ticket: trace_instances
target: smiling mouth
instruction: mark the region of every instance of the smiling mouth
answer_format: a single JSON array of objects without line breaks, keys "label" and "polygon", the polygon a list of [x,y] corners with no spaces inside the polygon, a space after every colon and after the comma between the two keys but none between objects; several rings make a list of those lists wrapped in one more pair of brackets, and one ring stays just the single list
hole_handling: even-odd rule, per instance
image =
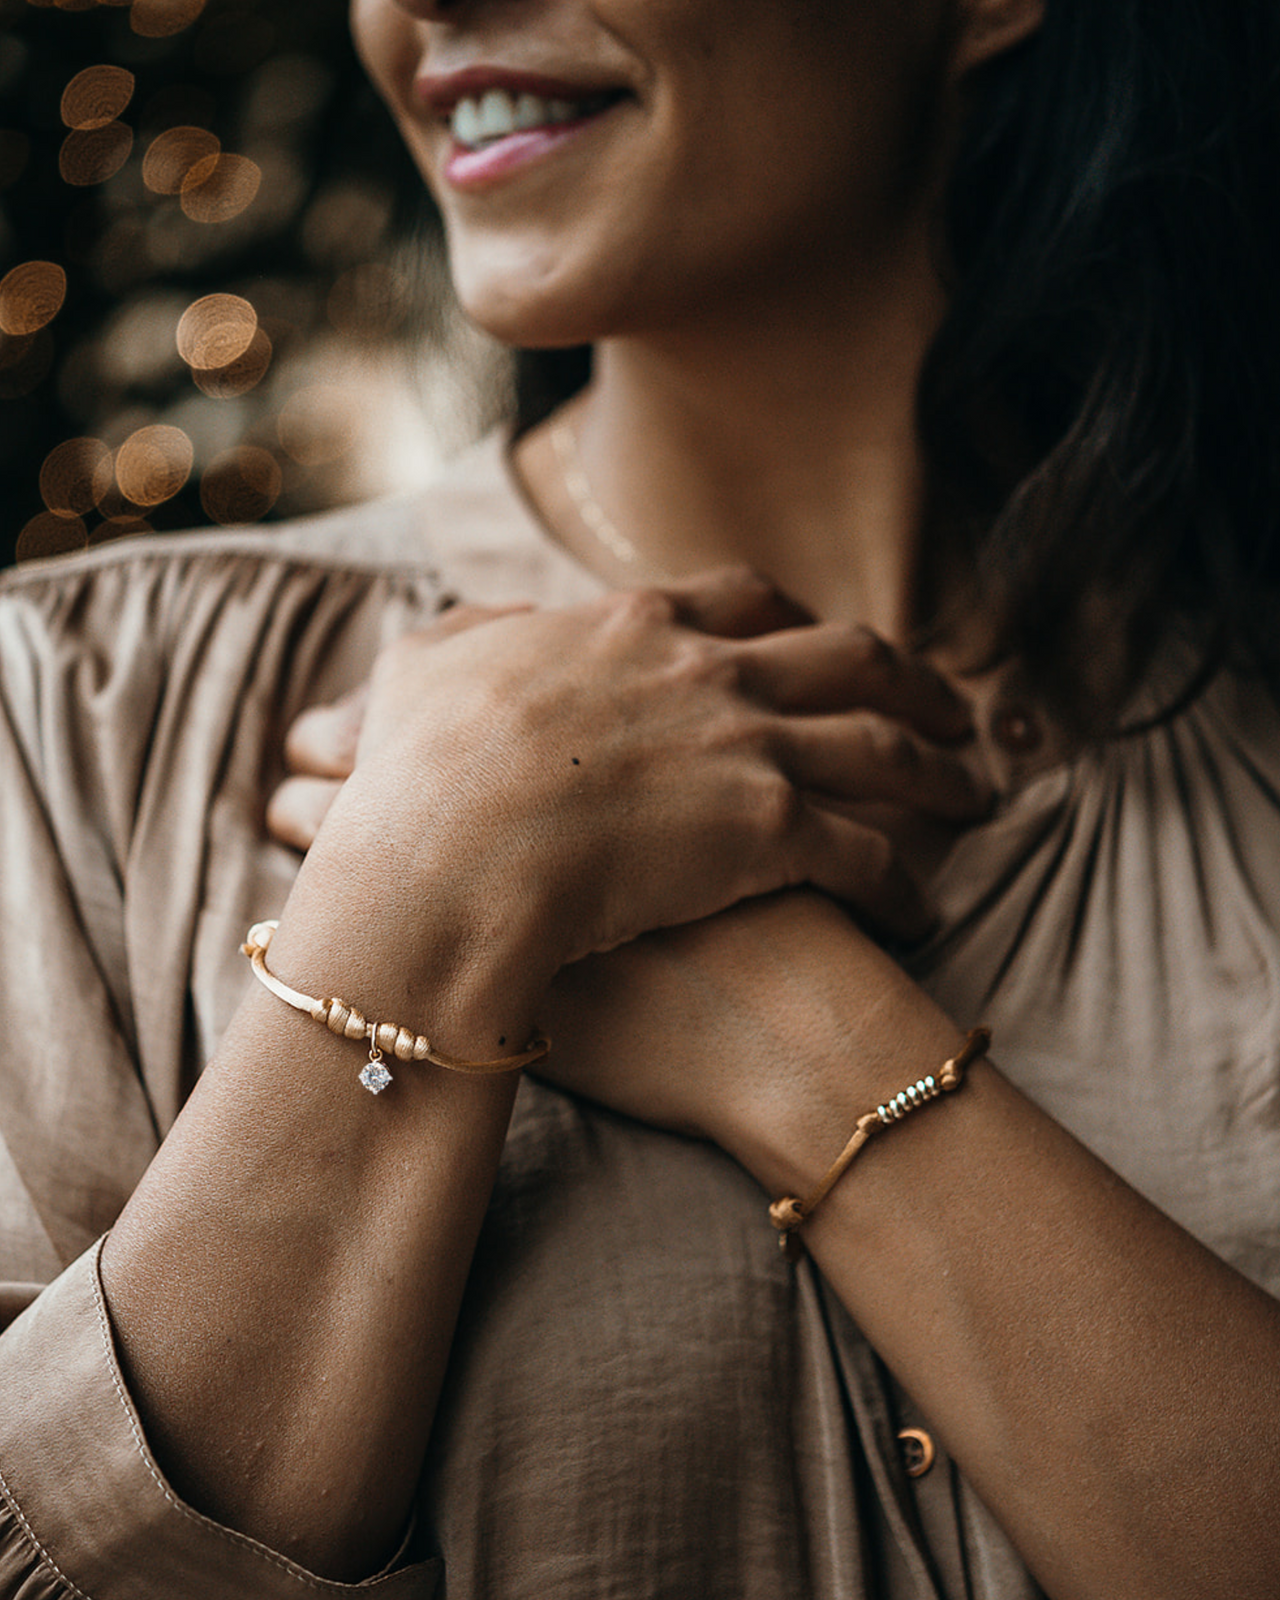
[{"label": "smiling mouth", "polygon": [[606,92],[575,100],[545,97],[529,92],[512,93],[500,88],[490,88],[482,94],[461,99],[452,108],[448,121],[451,134],[457,144],[468,150],[479,150],[517,134],[557,127],[584,120],[605,111],[625,97],[625,91]]}]

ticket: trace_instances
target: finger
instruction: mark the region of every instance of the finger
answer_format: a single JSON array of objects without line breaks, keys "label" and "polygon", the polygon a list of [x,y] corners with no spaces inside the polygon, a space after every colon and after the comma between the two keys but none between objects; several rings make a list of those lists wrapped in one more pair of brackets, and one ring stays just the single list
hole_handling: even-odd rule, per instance
[{"label": "finger", "polygon": [[686,625],[715,636],[729,638],[748,638],[782,629],[793,629],[812,622],[812,615],[780,591],[773,583],[748,567],[733,566],[714,569],[666,586],[663,591],[675,603],[677,618]]},{"label": "finger", "polygon": [[362,685],[334,703],[310,708],[296,718],[286,734],[285,747],[286,766],[291,773],[327,778],[346,778],[354,769],[357,747],[368,698],[368,685]]},{"label": "finger", "polygon": [[915,943],[927,936],[937,920],[917,884],[898,858],[889,839],[880,831],[809,803],[801,811],[797,827],[796,842],[799,858],[796,882],[806,882],[840,900],[885,935]]},{"label": "finger", "polygon": [[[307,708],[291,725],[285,740],[285,764],[291,773],[314,777],[345,778],[353,772],[369,693],[366,682],[331,704]],[[509,615],[534,609],[529,603],[514,603],[502,606],[453,605],[439,615],[418,637],[437,640],[446,638]]]},{"label": "finger", "polygon": [[887,801],[951,821],[974,821],[988,814],[993,792],[984,777],[970,769],[954,752],[925,739],[903,725],[873,713],[780,718],[776,733],[778,758],[795,787],[847,801]]},{"label": "finger", "polygon": [[825,623],[806,628],[794,628],[745,642],[739,655],[744,690],[783,710],[825,711],[864,706],[909,724],[927,737],[946,742],[961,742],[973,733],[972,712],[965,701],[936,669],[923,660],[899,650],[868,629],[857,624]]},{"label": "finger", "polygon": [[339,780],[307,777],[288,778],[274,793],[268,803],[266,817],[269,832],[278,840],[305,853],[309,849],[342,785]]}]

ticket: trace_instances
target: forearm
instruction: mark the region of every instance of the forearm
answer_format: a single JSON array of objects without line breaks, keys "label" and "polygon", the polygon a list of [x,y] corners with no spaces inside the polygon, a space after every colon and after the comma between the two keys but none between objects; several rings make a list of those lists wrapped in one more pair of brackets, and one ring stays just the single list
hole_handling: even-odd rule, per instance
[{"label": "forearm", "polygon": [[[473,1246],[495,1173],[515,1090],[514,1078],[469,1079],[426,1064],[395,1064],[395,1083],[376,1100],[356,1082],[363,1053],[255,986],[177,1124],[107,1243],[102,1269],[125,1366],[161,1464],[193,1505],[327,1576],[358,1579],[377,1569],[402,1529],[410,1507]],[[530,1028],[532,1000],[514,983],[502,953],[466,958],[441,943],[432,990],[404,980],[402,967],[380,969],[374,934],[353,940],[352,930],[369,925],[311,875],[291,901],[272,949],[273,966],[319,993],[342,993],[373,1015],[422,1027],[441,1020],[441,1046],[463,1056],[493,1055],[498,1037]]]},{"label": "forearm", "polygon": [[[990,1068],[979,1064],[962,1090],[918,1112],[874,1140],[802,1229],[808,1248],[855,1320],[916,1400],[1054,1600],[1268,1598],[1280,1590],[1280,1535],[1274,1513],[1280,1479],[1280,1307],[1161,1215]],[[871,1031],[867,1068],[844,1069],[841,1091],[799,1098],[800,1114],[742,1134],[735,1150],[771,1194],[805,1193],[832,1161],[859,1114],[952,1054],[960,1038],[945,1020],[905,990],[885,1002]]]},{"label": "forearm", "polygon": [[[692,922],[802,877],[894,921],[904,899],[900,870],[876,830],[809,796],[812,789],[848,802],[898,796],[907,769],[938,817],[968,819],[986,799],[957,756],[934,742],[962,738],[969,716],[950,688],[854,629],[801,625],[765,584],[731,571],[685,582],[677,592],[635,591],[565,612],[451,613],[426,634],[403,638],[379,656],[354,767],[315,840],[271,946],[271,965],[288,984],[317,996],[340,994],[369,1017],[410,1025],[452,1055],[488,1058],[522,1048],[541,995],[565,962],[623,945],[652,928]],[[103,1269],[127,1367],[164,1463],[199,1506],[324,1570],[358,1577],[373,1566],[401,1524],[422,1454],[466,1271],[507,1122],[512,1085],[457,1083],[432,1068],[405,1069],[387,1096],[372,1102],[355,1083],[359,1053],[266,995],[254,994],[116,1231]],[[917,761],[890,759],[905,743]]]}]

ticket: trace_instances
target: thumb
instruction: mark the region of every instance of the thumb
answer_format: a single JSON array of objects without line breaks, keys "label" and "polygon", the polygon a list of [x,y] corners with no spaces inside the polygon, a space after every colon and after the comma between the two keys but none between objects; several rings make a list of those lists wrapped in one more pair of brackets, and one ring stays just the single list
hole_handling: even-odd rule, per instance
[{"label": "thumb", "polygon": [[305,853],[311,846],[334,800],[342,787],[342,781],[336,778],[291,777],[278,787],[268,802],[266,820],[269,832],[279,841]]},{"label": "thumb", "polygon": [[301,713],[288,730],[285,742],[285,759],[288,770],[295,775],[318,778],[343,779],[354,770],[357,748],[368,697],[368,685],[364,683],[332,704],[313,707]]}]

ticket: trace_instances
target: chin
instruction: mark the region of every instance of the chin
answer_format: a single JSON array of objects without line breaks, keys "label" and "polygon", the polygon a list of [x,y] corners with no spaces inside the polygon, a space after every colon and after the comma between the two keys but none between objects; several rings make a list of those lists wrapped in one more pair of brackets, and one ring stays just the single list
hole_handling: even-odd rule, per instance
[{"label": "chin", "polygon": [[587,287],[557,263],[545,272],[522,254],[517,262],[479,261],[451,251],[451,270],[458,301],[467,318],[486,333],[509,346],[525,348],[556,348],[593,343],[609,330],[610,318]]},{"label": "chin", "polygon": [[519,295],[468,295],[460,292],[459,299],[462,310],[467,319],[482,331],[502,343],[515,348],[557,348],[593,342],[592,337],[581,330],[582,319],[553,307],[529,304],[527,298]]}]

